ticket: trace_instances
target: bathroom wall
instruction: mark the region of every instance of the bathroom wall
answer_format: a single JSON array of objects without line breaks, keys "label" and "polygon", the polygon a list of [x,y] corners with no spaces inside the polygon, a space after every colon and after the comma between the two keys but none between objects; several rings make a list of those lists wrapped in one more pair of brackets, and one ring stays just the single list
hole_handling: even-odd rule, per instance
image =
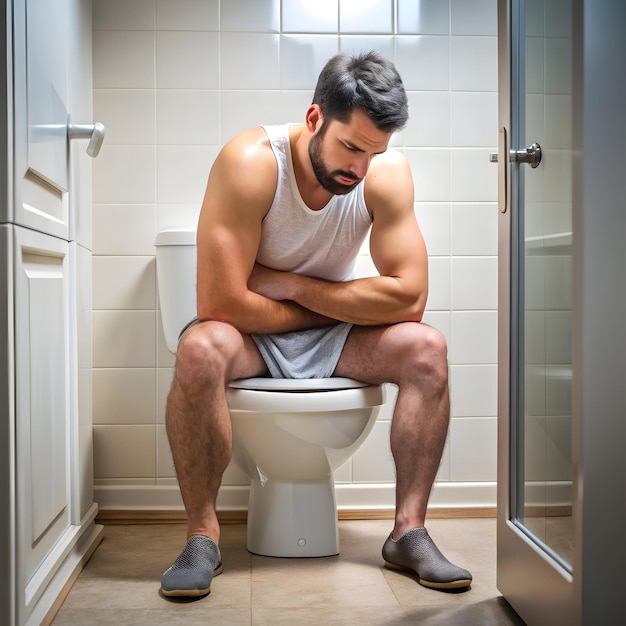
[{"label": "bathroom wall", "polygon": [[[412,165],[415,182],[415,210],[426,239],[430,260],[430,294],[425,321],[441,329],[449,342],[452,412],[450,434],[430,504],[443,507],[494,506],[496,471],[496,306],[497,242],[496,167],[487,160],[497,143],[497,77],[496,0],[234,0],[93,0],[94,118],[107,126],[106,140],[94,169],[93,268],[95,496],[102,509],[179,507],[180,501],[164,428],[164,406],[174,364],[161,333],[153,241],[159,229],[195,226],[208,172],[220,146],[240,130],[259,124],[303,120],[320,67],[336,52],[375,48],[397,63],[409,95],[411,120],[407,128],[393,138],[393,145],[404,152]],[[394,472],[388,445],[390,413],[386,411],[357,455],[336,473],[338,506],[349,509],[394,507]],[[218,503],[224,510],[246,506],[246,477],[233,466],[227,471]],[[370,267],[365,249],[360,267],[365,274]]]}]

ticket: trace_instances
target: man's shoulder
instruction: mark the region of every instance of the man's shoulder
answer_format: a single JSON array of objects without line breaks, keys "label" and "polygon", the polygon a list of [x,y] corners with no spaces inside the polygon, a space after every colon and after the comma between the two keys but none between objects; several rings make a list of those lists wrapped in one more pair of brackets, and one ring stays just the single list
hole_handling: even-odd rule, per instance
[{"label": "man's shoulder", "polygon": [[225,144],[219,154],[230,160],[259,160],[263,161],[272,157],[272,150],[269,138],[261,125],[238,133]]},{"label": "man's shoulder", "polygon": [[367,196],[374,197],[378,199],[384,199],[397,193],[404,189],[412,193],[412,176],[409,164],[406,158],[400,151],[393,149],[389,149],[383,153],[376,156],[372,160],[365,181],[364,191]]}]

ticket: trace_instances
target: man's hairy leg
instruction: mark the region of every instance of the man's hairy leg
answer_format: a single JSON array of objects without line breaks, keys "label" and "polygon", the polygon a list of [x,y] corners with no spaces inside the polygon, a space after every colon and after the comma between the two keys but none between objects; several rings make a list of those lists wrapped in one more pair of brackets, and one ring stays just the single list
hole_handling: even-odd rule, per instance
[{"label": "man's hairy leg", "polygon": [[449,410],[447,349],[444,337],[433,328],[421,323],[408,322],[385,327],[356,327],[352,329],[334,375],[350,377],[372,383],[392,382],[398,385],[399,391],[391,428],[391,449],[396,468],[396,515],[392,538],[396,539],[409,529],[424,526],[429,495],[439,466],[448,430]]},{"label": "man's hairy leg", "polygon": [[180,488],[188,519],[188,535],[206,535],[218,543],[220,532],[215,507],[215,503],[222,476],[230,460],[232,449],[232,428],[226,400],[226,385],[229,380],[265,374],[266,367],[252,339],[240,333],[231,325],[219,322],[204,322],[191,327],[181,339],[177,353],[174,376],[166,407],[166,427]]}]

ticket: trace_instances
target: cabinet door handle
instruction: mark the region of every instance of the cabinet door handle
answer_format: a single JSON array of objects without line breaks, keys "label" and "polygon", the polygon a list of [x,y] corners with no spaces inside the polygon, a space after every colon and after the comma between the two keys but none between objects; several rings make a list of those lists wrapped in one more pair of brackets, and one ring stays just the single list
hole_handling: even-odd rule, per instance
[{"label": "cabinet door handle", "polygon": [[105,128],[103,124],[99,122],[96,122],[91,125],[69,124],[68,129],[68,136],[70,140],[86,138],[90,140],[87,149],[87,154],[93,158],[97,157],[103,142],[105,134]]}]

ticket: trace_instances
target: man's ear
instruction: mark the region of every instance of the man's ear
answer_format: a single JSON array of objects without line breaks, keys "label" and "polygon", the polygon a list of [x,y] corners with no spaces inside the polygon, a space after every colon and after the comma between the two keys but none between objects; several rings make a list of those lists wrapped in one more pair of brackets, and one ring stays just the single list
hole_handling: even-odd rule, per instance
[{"label": "man's ear", "polygon": [[309,108],[306,113],[305,119],[307,130],[312,133],[319,129],[323,123],[323,114],[321,109],[318,104],[312,104]]}]

